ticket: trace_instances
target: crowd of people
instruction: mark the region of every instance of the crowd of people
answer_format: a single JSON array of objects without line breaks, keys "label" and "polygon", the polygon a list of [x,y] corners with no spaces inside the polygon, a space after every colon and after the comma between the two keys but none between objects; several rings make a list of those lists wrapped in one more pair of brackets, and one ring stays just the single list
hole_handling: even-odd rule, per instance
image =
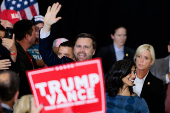
[{"label": "crowd of people", "polygon": [[[94,36],[88,33],[81,33],[76,36],[74,43],[65,38],[58,38],[52,42],[50,33],[52,25],[59,21],[62,17],[56,17],[61,8],[60,3],[54,3],[53,5],[48,7],[45,17],[41,15],[34,16],[32,20],[28,20],[26,19],[20,20],[17,12],[13,10],[6,10],[2,11],[0,19],[1,22],[0,27],[0,95],[0,113],[39,113],[43,108],[43,103],[36,109],[34,100],[29,83],[25,71],[43,68],[50,66],[73,62],[89,60],[90,59],[100,57],[102,60],[105,82],[106,96],[106,112],[109,113],[166,113],[170,112],[170,99],[167,95],[170,93],[168,85],[170,78],[169,69],[170,71],[170,56],[160,59],[155,59],[155,54],[154,47],[149,44],[145,44],[141,45],[135,50],[129,47],[125,46],[125,44],[127,37],[127,28],[124,24],[115,25],[110,36],[113,40],[113,44],[99,49],[95,55],[97,45]],[[13,36],[11,39],[6,37],[6,28],[13,28]],[[170,43],[168,46],[168,52],[170,52]]]}]

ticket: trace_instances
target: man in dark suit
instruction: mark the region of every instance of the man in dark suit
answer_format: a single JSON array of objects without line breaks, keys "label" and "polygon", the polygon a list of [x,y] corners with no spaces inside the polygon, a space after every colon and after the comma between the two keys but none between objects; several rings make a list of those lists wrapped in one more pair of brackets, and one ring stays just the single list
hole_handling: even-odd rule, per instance
[{"label": "man in dark suit", "polygon": [[21,79],[19,91],[20,91],[19,97],[23,96],[21,95],[31,94],[31,90],[29,84],[26,74],[26,71],[36,69],[37,67],[35,59],[27,52],[27,49],[31,47],[34,43],[36,38],[35,33],[35,26],[34,26],[32,21],[30,20],[23,19],[15,23],[14,28],[14,32],[16,41],[17,55],[18,59],[19,57],[19,62],[20,66],[19,73],[20,81]]},{"label": "man in dark suit", "polygon": [[17,101],[19,93],[19,80],[20,82],[19,78],[15,72],[11,71],[4,71],[0,73],[0,96],[2,101],[1,102],[1,107],[2,107],[4,112],[7,113],[12,113],[12,108],[15,102]]},{"label": "man in dark suit", "polygon": [[110,45],[105,47],[100,48],[95,57],[100,57],[102,60],[103,69],[105,74],[109,71],[110,68],[116,61],[124,59],[129,59],[133,60],[134,54],[135,54],[135,50],[132,49],[123,45],[125,44],[127,37],[127,30],[125,26],[126,25],[117,24],[116,26],[115,24],[111,34],[111,38],[113,39],[113,44]]},{"label": "man in dark suit", "polygon": [[[58,3],[54,3],[52,7],[51,8],[49,7],[45,16],[44,21],[44,25],[42,29],[40,31],[40,39],[39,50],[44,62],[48,66],[56,65],[66,63],[74,62],[74,60],[68,57],[63,56],[61,59],[55,54],[52,48],[52,46],[50,42],[51,38],[50,34],[51,26],[52,25],[57,22],[57,21],[61,19],[61,17],[57,17],[56,19],[56,16],[59,11],[61,7],[62,6]],[[90,34],[86,33],[81,33],[76,37],[75,42],[74,48],[73,50],[74,56],[76,61],[82,61],[86,60],[91,59],[94,54],[95,54],[96,44],[95,39],[94,41],[94,36]]]}]

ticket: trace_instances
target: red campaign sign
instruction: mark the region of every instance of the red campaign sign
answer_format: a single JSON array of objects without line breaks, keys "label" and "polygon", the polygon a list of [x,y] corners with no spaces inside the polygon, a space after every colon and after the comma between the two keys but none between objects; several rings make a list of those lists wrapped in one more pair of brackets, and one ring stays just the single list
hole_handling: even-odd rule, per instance
[{"label": "red campaign sign", "polygon": [[86,61],[70,63],[61,65],[53,66],[46,68],[29,71],[27,71],[27,75],[34,97],[37,106],[38,106],[42,103],[46,104],[45,105],[42,111],[42,113],[105,113],[106,111],[106,102],[105,95],[104,82],[104,78],[101,64],[101,60],[99,58],[95,59]]}]

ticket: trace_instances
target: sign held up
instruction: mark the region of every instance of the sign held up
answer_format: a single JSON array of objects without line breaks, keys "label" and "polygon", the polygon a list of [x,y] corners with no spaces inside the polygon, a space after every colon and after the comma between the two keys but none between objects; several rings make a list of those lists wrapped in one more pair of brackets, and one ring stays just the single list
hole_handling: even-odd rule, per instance
[{"label": "sign held up", "polygon": [[106,110],[105,99],[104,78],[101,64],[101,60],[99,58],[86,61],[70,63],[61,65],[53,66],[46,68],[36,70],[28,71],[27,74],[28,79],[33,93],[36,104],[38,106],[42,103],[46,104],[45,105],[43,111],[42,109],[42,113],[57,113],[55,112],[62,113],[89,113],[87,112],[94,113],[105,113]]}]

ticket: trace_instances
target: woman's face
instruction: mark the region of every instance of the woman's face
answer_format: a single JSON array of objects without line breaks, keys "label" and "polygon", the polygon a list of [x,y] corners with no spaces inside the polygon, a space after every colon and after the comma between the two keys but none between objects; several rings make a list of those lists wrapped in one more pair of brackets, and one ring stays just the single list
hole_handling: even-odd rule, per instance
[{"label": "woman's face", "polygon": [[133,86],[134,81],[136,77],[135,74],[135,67],[134,65],[131,69],[131,73],[129,73],[126,77],[122,78],[123,83],[127,85],[128,86]]},{"label": "woman's face", "polygon": [[148,50],[145,51],[141,54],[136,56],[136,65],[138,70],[146,70],[147,69],[148,70],[151,64],[152,65],[153,64],[150,51]]}]

